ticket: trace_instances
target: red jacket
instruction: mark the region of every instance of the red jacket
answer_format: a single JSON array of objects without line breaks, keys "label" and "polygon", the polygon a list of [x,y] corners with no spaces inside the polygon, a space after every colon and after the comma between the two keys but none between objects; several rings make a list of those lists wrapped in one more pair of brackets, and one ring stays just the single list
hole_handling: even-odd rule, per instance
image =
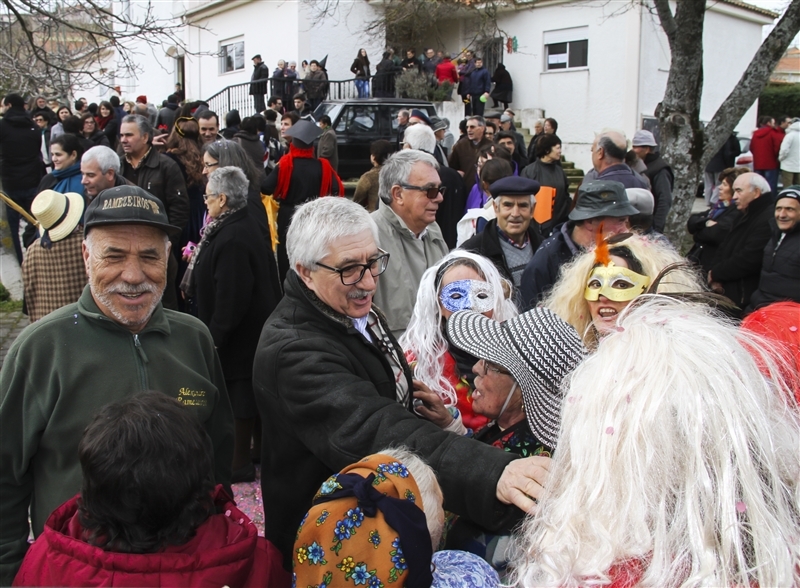
[{"label": "red jacket", "polygon": [[455,66],[451,60],[444,60],[436,66],[435,74],[440,84],[446,81],[450,81],[454,84],[458,83],[459,80],[458,73]]},{"label": "red jacket", "polygon": [[224,514],[213,515],[202,524],[193,538],[182,546],[169,546],[163,552],[148,554],[134,554],[105,551],[81,541],[82,530],[77,513],[77,496],[57,508],[47,520],[43,532],[28,550],[13,584],[17,586],[171,586],[220,587],[226,585],[235,588],[240,586],[281,587],[291,585],[289,574],[282,569],[281,555],[273,545],[258,535],[257,528],[244,513],[240,512],[219,485],[215,492],[215,504]]},{"label": "red jacket", "polygon": [[779,168],[778,152],[780,148],[781,138],[771,126],[763,126],[754,132],[751,139],[750,148],[753,158],[753,170],[770,170]]}]

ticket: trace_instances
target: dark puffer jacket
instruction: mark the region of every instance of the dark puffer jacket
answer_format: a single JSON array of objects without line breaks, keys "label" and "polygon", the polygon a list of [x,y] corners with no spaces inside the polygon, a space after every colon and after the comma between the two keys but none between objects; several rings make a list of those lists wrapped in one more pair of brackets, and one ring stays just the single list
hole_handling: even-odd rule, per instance
[{"label": "dark puffer jacket", "polygon": [[22,190],[36,188],[40,180],[45,174],[45,169],[40,152],[42,137],[41,131],[26,112],[22,108],[10,107],[0,120],[0,177],[5,190]]},{"label": "dark puffer jacket", "polygon": [[758,288],[752,295],[748,312],[774,302],[791,300],[800,303],[800,224],[796,224],[790,232],[775,231],[771,239],[764,250],[761,273]]}]

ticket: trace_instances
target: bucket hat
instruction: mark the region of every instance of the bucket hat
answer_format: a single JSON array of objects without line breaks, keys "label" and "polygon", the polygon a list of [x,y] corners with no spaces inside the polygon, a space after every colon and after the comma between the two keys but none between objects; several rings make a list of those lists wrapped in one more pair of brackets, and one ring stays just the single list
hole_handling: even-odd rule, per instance
[{"label": "bucket hat", "polygon": [[623,217],[636,215],[640,213],[629,201],[622,183],[614,181],[595,180],[587,182],[579,187],[575,207],[570,213],[568,219],[577,221],[603,217]]},{"label": "bucket hat", "polygon": [[550,447],[555,447],[560,427],[560,417],[562,398],[560,386],[564,378],[573,371],[588,353],[575,329],[548,309],[536,308],[502,323],[470,311],[458,311],[447,320],[447,330],[450,341],[459,348],[478,358],[490,361],[508,370],[521,389],[526,417],[531,430],[538,439]]}]

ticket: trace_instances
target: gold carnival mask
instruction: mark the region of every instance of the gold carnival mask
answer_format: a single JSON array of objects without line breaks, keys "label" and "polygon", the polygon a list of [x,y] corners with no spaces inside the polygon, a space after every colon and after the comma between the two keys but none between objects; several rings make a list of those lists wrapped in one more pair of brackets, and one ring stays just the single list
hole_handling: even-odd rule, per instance
[{"label": "gold carnival mask", "polygon": [[601,294],[611,301],[620,302],[629,302],[645,292],[650,283],[650,278],[623,267],[618,267],[611,261],[605,266],[598,266],[593,269],[588,279],[584,297],[588,301],[597,301]]}]

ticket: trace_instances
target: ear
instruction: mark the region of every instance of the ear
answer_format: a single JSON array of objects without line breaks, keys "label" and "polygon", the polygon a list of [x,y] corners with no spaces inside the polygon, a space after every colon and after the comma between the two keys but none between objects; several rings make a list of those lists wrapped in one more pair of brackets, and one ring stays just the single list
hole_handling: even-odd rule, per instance
[{"label": "ear", "polygon": [[304,283],[310,290],[315,291],[315,286],[312,274],[312,271],[301,264],[297,262],[295,269],[300,278]]},{"label": "ear", "polygon": [[90,253],[85,241],[82,241],[82,252],[85,268],[86,274],[89,275],[89,261]]},{"label": "ear", "polygon": [[227,197],[224,193],[220,193],[218,196],[220,207],[225,206],[227,203]]},{"label": "ear", "polygon": [[403,203],[402,187],[398,185],[394,185],[391,190],[392,202],[397,202],[401,204]]}]

